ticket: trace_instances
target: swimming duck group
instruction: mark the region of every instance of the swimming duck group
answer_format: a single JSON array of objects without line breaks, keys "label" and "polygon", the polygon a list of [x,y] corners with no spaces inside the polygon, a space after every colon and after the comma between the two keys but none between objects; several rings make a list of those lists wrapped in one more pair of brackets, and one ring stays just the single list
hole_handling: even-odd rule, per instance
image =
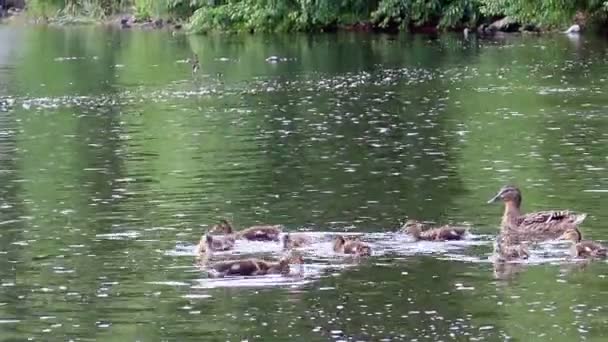
[{"label": "swimming duck group", "polygon": [[[290,265],[299,264],[301,272],[304,261],[296,250],[316,242],[313,237],[300,233],[284,233],[282,225],[258,225],[237,231],[228,220],[222,219],[208,230],[201,238],[195,249],[202,266],[207,269],[212,276],[261,276],[269,274],[290,275]],[[494,253],[497,261],[509,261],[528,258],[530,254],[528,248],[529,244],[549,240],[571,240],[571,256],[577,258],[605,258],[607,254],[606,248],[597,242],[583,240],[578,226],[587,216],[568,211],[547,211],[522,214],[520,210],[522,201],[521,191],[514,186],[505,186],[487,203],[503,202],[505,207],[500,230],[495,243]],[[286,256],[277,261],[271,261],[253,258],[213,261],[213,252],[233,250],[237,239],[281,244]],[[400,227],[400,232],[409,235],[415,241],[448,241],[465,239],[469,228],[449,225],[434,227],[418,220],[408,220]],[[339,254],[353,256],[357,258],[372,256],[372,246],[354,237],[347,237],[343,235],[338,235],[333,238],[333,251]]]}]

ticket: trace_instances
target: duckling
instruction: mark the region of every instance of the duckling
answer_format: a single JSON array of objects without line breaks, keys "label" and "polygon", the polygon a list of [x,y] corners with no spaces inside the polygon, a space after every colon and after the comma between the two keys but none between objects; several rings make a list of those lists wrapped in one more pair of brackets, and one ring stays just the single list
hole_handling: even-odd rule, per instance
[{"label": "duckling", "polygon": [[501,230],[509,234],[516,235],[521,235],[521,238],[527,240],[541,240],[554,239],[560,236],[567,230],[575,228],[586,219],[586,214],[579,214],[568,211],[546,211],[522,214],[520,210],[522,200],[522,196],[520,190],[513,186],[505,186],[487,203],[494,203],[500,201],[505,202],[505,208],[501,224]]},{"label": "duckling", "polygon": [[372,251],[371,247],[367,244],[363,242],[356,240],[348,240],[341,236],[337,236],[334,241],[333,250],[338,253],[347,254],[354,254],[357,256],[372,256]]},{"label": "duckling", "polygon": [[299,248],[303,247],[312,243],[312,239],[310,237],[300,234],[295,235],[287,233],[283,236],[282,241],[284,251],[285,250],[287,250],[295,248]]},{"label": "duckling", "polygon": [[252,258],[247,259],[223,261],[212,264],[209,267],[216,272],[218,277],[231,276],[257,276],[271,274],[275,274],[288,275],[290,272],[290,264],[303,264],[303,258],[299,255],[289,255],[291,256],[284,257],[277,262],[273,262]]},{"label": "duckling", "polygon": [[558,240],[568,240],[572,241],[572,245],[570,251],[572,257],[589,258],[606,258],[608,253],[606,247],[596,242],[587,240],[582,240],[582,235],[579,230],[575,228],[576,229],[568,229]]},{"label": "duckling", "polygon": [[194,54],[192,59],[190,60],[192,68],[192,72],[193,74],[197,73],[200,68],[200,64],[199,62],[198,55],[196,54]]},{"label": "duckling", "polygon": [[422,229],[427,227],[424,223],[414,220],[407,220],[401,229],[401,231],[409,234],[416,240],[438,241],[457,240],[462,240],[467,232],[467,228],[461,227],[443,226],[422,231]]},{"label": "duckling", "polygon": [[213,236],[208,234],[202,236],[196,248],[196,254],[200,255],[204,254],[208,249],[214,251],[222,251],[233,250],[235,243],[235,238],[229,235],[227,236]]},{"label": "duckling", "polygon": [[527,243],[523,242],[517,242],[510,239],[510,236],[500,235],[495,242],[494,247],[494,253],[498,261],[504,262],[505,261],[511,261],[521,259],[528,259],[530,255]]},{"label": "duckling", "polygon": [[282,232],[281,225],[258,225],[247,228],[241,231],[235,232],[232,226],[228,220],[223,219],[211,229],[210,232],[215,233],[232,234],[236,234],[236,237],[254,241],[279,241],[279,236]]}]

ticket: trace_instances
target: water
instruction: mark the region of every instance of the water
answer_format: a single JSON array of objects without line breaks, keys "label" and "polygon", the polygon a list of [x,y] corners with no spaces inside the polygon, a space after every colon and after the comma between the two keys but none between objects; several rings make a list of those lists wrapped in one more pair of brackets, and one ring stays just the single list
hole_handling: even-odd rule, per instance
[{"label": "water", "polygon": [[[97,28],[42,29],[0,27],[0,340],[235,341],[293,341],[508,340],[600,341],[608,332],[606,262],[576,263],[565,261],[566,244],[536,245],[530,263],[496,266],[489,259],[502,208],[484,204],[505,183],[515,183],[523,189],[525,211],[564,207],[590,214],[582,228],[587,239],[607,240],[608,153],[607,42],[593,38],[554,36],[465,41],[456,36],[317,35],[184,37],[161,32],[109,31]],[[288,230],[317,232],[320,241],[305,251],[304,276],[209,280],[194,263],[193,248],[203,230],[220,217],[231,217],[239,227],[260,223],[282,223]],[[413,243],[407,238],[393,233],[404,216],[471,225],[471,240],[453,243]],[[346,259],[331,252],[328,233],[358,233],[376,249],[373,257],[365,260]],[[242,243],[236,252],[275,258],[282,253],[276,244]],[[186,61],[196,51],[203,69],[194,78]],[[273,54],[287,59],[276,64],[264,61]]]}]

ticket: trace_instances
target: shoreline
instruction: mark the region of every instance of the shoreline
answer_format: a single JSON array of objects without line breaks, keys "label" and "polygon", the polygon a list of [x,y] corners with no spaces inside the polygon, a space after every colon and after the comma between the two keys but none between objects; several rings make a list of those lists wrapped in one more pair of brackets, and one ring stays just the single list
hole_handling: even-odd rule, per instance
[{"label": "shoreline", "polygon": [[[143,20],[136,18],[132,13],[123,13],[101,18],[96,18],[85,16],[62,16],[34,18],[28,15],[27,10],[9,10],[6,16],[0,18],[0,24],[31,26],[55,26],[59,27],[80,26],[99,26],[125,30],[133,29],[138,30],[168,30],[177,33],[201,35],[216,33],[221,34],[255,34],[260,32],[248,30],[213,30],[201,33],[192,33],[187,29],[188,21],[179,19],[152,18]],[[496,35],[565,33],[561,30],[551,29],[543,29],[537,26],[529,24],[520,24],[506,17],[483,23],[474,28],[463,25],[450,28],[440,28],[433,24],[411,25],[405,30],[396,28],[382,28],[371,22],[360,22],[352,24],[339,24],[311,31],[297,31],[313,33],[350,32],[362,32],[382,34],[397,34],[404,32],[415,34],[421,34],[438,35],[444,33],[460,33],[466,36],[475,34],[490,37]],[[295,31],[286,31],[286,33]]]}]

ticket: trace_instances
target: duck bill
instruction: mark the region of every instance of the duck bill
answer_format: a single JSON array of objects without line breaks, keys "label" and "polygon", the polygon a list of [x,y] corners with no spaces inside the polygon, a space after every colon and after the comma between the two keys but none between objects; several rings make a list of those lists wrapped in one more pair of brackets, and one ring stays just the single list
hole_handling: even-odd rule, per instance
[{"label": "duck bill", "polygon": [[494,197],[487,201],[487,204],[490,204],[498,202],[501,198],[501,193],[499,193],[494,196]]}]

